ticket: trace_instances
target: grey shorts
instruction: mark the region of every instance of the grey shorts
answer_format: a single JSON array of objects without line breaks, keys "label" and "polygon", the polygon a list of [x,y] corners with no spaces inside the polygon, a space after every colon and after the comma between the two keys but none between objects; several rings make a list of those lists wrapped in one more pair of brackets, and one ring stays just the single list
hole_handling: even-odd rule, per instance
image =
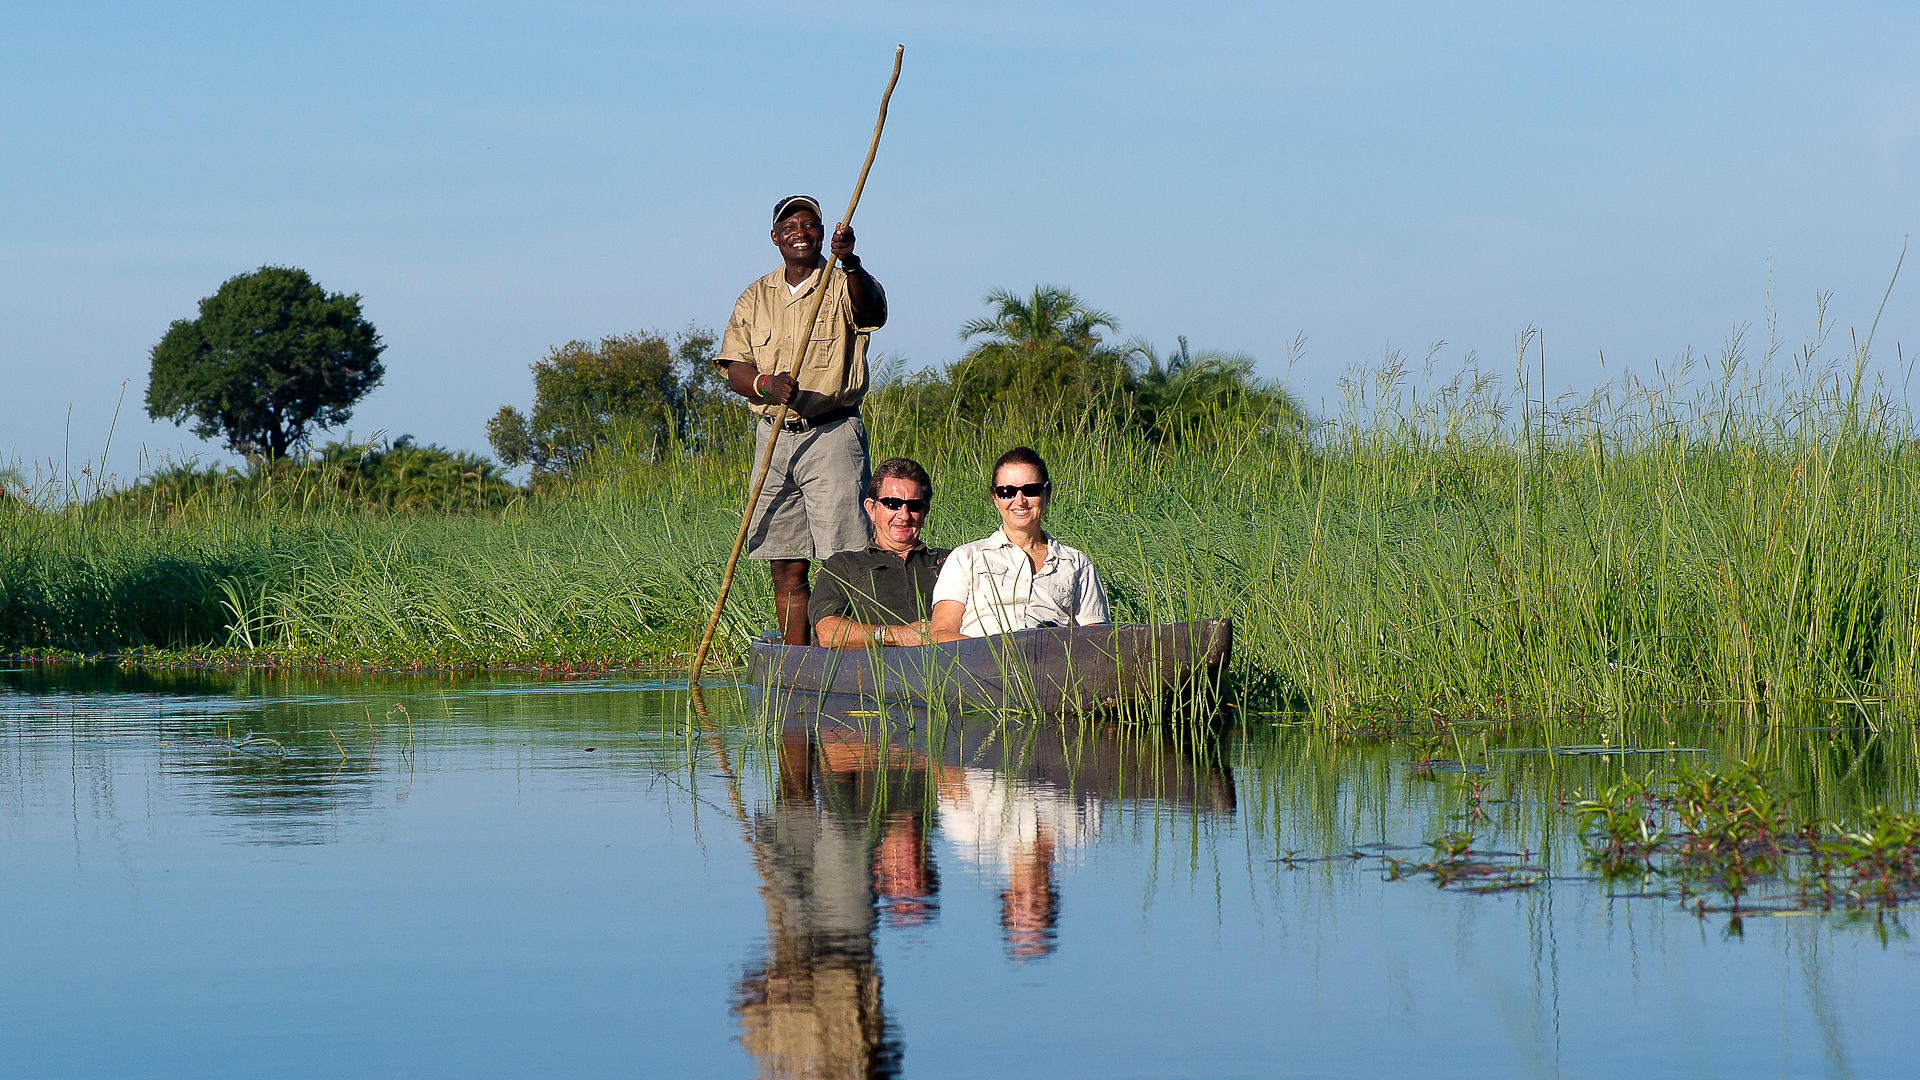
[{"label": "grey shorts", "polygon": [[[869,522],[861,505],[870,474],[866,430],[857,415],[800,433],[782,432],[754,511],[746,551],[751,559],[824,559],[837,552],[862,549],[869,541]],[[764,454],[772,425],[757,421],[755,452],[748,474],[748,485]]]}]

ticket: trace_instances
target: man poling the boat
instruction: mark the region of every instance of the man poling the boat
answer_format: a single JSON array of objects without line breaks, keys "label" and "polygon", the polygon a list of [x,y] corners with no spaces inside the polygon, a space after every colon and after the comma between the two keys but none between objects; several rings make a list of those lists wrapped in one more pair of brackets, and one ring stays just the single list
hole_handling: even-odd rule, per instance
[{"label": "man poling the boat", "polygon": [[[851,260],[851,271],[818,258],[823,219],[817,201],[805,196],[789,196],[775,203],[773,241],[782,254],[783,267],[743,293],[729,326],[716,360],[727,373],[731,389],[764,405],[757,442],[759,464],[750,476],[748,506],[720,581],[719,594],[689,668],[689,685],[697,685],[724,607],[738,559],[751,531],[759,534],[755,555],[770,562],[781,634],[788,644],[807,644],[807,558],[856,546],[814,541],[812,509],[828,514],[853,512],[844,499],[837,509],[810,491],[793,467],[796,456],[790,449],[784,460],[786,480],[775,485],[773,501],[798,502],[808,530],[806,553],[769,550],[775,506],[761,503],[781,435],[792,419],[800,435],[851,422],[858,435],[857,491],[867,480],[865,433],[857,414],[858,397],[864,394],[866,335],[886,318],[884,293],[853,257],[853,236],[850,226],[884,129],[890,98],[900,74],[904,46],[896,46],[892,72],[883,95],[870,144],[846,210],[836,227],[832,250],[837,261]],[[811,295],[798,318],[783,310],[770,327],[753,319],[757,303],[776,303],[781,284],[792,296]],[[820,365],[834,366],[837,354],[844,378],[837,390]],[[817,359],[810,347],[822,335],[826,361]],[[837,300],[835,317],[822,316],[829,296]],[[829,409],[853,407],[852,416],[828,417]],[[846,470],[825,466],[824,476],[845,476]],[[810,473],[824,464],[817,458],[802,471]],[[851,385],[857,360],[858,390]],[[861,317],[879,320],[861,326]]]},{"label": "man poling the boat", "polygon": [[812,590],[809,611],[815,644],[840,648],[924,644],[933,641],[928,621],[934,585],[949,551],[927,547],[920,539],[933,498],[933,483],[923,467],[910,458],[889,458],[875,467],[862,506],[873,529],[873,540],[862,549],[835,554],[825,562]]},{"label": "man poling the boat", "polygon": [[[867,348],[870,334],[887,321],[885,292],[854,253],[855,234],[844,222],[835,228],[829,249],[839,266],[822,257],[823,217],[816,199],[794,194],[776,202],[770,236],[783,265],[751,285],[738,298],[714,362],[725,370],[730,389],[746,400],[756,415],[756,462],[766,461],[766,479],[750,512],[747,557],[769,562],[778,628],[786,644],[808,644],[809,560],[866,546],[868,523],[858,507],[869,478],[867,435],[858,410],[867,388]],[[818,308],[809,329],[807,313]],[[769,442],[778,441],[769,459]]]},{"label": "man poling the boat", "polygon": [[1044,459],[1033,449],[1020,445],[1000,457],[992,471],[989,491],[1003,526],[985,539],[962,545],[952,551],[935,585],[931,628],[935,642],[986,636],[1047,626],[1086,626],[1110,622],[1107,596],[1093,564],[1085,553],[1057,541],[1041,527],[1054,488]]}]

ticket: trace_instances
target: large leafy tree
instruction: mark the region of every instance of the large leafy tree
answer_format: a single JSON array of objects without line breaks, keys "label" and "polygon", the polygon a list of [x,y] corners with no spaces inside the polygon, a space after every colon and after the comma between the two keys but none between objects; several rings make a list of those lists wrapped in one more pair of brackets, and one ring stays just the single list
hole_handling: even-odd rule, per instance
[{"label": "large leafy tree", "polygon": [[489,441],[497,456],[509,467],[527,463],[539,474],[573,473],[594,449],[618,442],[630,442],[643,451],[657,453],[674,440],[697,449],[710,434],[710,422],[724,396],[724,381],[711,361],[716,342],[711,332],[691,329],[670,337],[657,333],[612,335],[595,344],[575,340],[553,349],[546,358],[532,365],[536,399],[529,415],[510,405],[501,407],[487,425]]},{"label": "large leafy tree", "polygon": [[384,375],[379,334],[360,312],[360,296],[326,292],[301,269],[269,266],[229,279],[200,303],[197,318],[176,320],[153,350],[146,404],[149,415],[182,424],[192,419],[194,433],[201,438],[221,437],[232,451],[253,458],[278,459],[307,441],[310,428],[324,429],[349,421],[352,406],[376,386]]},{"label": "large leafy tree", "polygon": [[1113,315],[1087,306],[1069,290],[1054,286],[1036,286],[1028,296],[1000,289],[985,296],[992,313],[969,321],[960,328],[960,339],[974,344],[952,367],[948,375],[956,395],[956,410],[976,420],[998,405],[1022,409],[1060,409],[1072,414],[1116,406],[1122,401],[1130,374],[1124,353],[1103,341],[1102,332],[1119,329]]}]

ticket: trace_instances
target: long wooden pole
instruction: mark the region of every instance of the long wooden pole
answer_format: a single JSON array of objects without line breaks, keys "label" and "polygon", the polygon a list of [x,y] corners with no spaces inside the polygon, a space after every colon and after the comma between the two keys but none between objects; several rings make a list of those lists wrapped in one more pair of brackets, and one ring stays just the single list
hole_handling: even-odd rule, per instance
[{"label": "long wooden pole", "polygon": [[[691,665],[689,684],[697,687],[752,521],[752,515],[767,476],[777,441],[790,412],[790,403],[783,403],[774,415],[765,450],[756,469],[740,527],[722,578],[716,603]],[[869,147],[846,211],[839,224],[850,225],[876,153],[887,116],[889,100],[900,74],[904,45],[896,47],[891,76],[884,92]],[[812,337],[811,328],[818,316],[829,288],[831,272],[839,260],[831,255],[825,262],[807,319],[801,325],[810,329],[802,337],[792,370],[801,370]]]}]

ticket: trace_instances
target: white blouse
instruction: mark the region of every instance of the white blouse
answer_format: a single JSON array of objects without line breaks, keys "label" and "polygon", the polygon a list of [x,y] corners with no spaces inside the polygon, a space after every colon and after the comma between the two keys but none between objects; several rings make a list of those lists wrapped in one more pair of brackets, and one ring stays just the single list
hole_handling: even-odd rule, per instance
[{"label": "white blouse", "polygon": [[1028,554],[1009,540],[1001,529],[985,539],[960,545],[948,556],[931,594],[934,605],[950,599],[966,605],[959,631],[963,637],[979,637],[1049,625],[1092,625],[1109,622],[1107,595],[1087,554],[1048,537],[1047,552],[1040,571],[1034,573]]}]

